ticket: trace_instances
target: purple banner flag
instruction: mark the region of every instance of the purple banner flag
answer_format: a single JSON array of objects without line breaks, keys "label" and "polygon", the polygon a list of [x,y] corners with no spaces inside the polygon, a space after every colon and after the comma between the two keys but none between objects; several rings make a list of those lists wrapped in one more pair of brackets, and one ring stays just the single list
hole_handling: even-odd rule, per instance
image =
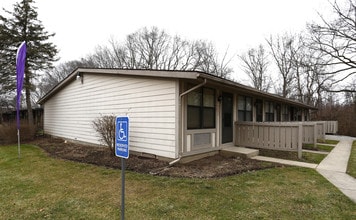
[{"label": "purple banner flag", "polygon": [[26,58],[26,43],[27,42],[23,41],[17,51],[16,59],[16,63],[17,81],[17,98],[16,102],[17,116],[17,129],[21,128],[20,127],[20,120],[19,113],[21,106],[21,95],[23,84],[24,74]]}]

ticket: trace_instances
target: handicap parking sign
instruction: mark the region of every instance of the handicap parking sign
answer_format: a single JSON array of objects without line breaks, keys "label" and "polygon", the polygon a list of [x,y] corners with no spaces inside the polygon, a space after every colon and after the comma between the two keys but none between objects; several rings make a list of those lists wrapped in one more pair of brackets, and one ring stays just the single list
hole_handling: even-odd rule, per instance
[{"label": "handicap parking sign", "polygon": [[126,116],[118,116],[117,118],[116,116],[115,127],[115,153],[117,157],[121,157],[127,159],[129,156],[129,118]]}]

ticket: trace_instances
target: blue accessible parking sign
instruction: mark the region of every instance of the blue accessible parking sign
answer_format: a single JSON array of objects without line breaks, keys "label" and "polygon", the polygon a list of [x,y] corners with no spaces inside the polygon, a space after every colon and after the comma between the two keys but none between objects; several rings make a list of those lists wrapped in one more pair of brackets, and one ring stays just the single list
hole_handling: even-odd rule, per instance
[{"label": "blue accessible parking sign", "polygon": [[127,159],[129,156],[129,118],[126,116],[118,116],[117,118],[116,116],[115,127],[115,153],[117,157],[119,157]]}]

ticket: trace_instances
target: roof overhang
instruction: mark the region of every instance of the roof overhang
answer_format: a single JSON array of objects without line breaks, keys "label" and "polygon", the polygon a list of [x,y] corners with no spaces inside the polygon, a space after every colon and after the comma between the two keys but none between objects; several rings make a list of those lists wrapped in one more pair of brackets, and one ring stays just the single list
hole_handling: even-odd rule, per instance
[{"label": "roof overhang", "polygon": [[41,104],[45,103],[47,100],[63,88],[71,82],[76,80],[77,76],[80,74],[93,74],[114,75],[123,75],[132,76],[149,77],[168,78],[191,79],[197,79],[199,75],[199,72],[189,71],[191,72],[183,71],[171,71],[155,70],[123,69],[114,69],[92,68],[77,68],[70,74],[64,79],[51,89],[47,94],[38,100],[38,103]]},{"label": "roof overhang", "polygon": [[229,87],[231,90],[235,90],[252,96],[262,97],[269,100],[273,101],[286,103],[299,107],[306,108],[314,110],[317,110],[317,108],[303,103],[274,94],[269,93],[261,91],[256,89],[236,82],[218,77],[213,75],[204,73],[200,73],[199,77],[204,78],[205,78],[211,82],[214,82],[221,85],[225,87]]},{"label": "roof overhang", "polygon": [[123,75],[130,76],[147,77],[164,78],[196,80],[199,79],[205,79],[211,84],[219,85],[232,90],[242,92],[249,95],[261,97],[275,101],[278,101],[290,104],[296,106],[304,108],[312,109],[316,110],[317,108],[286,98],[276,95],[261,91],[245,85],[226,79],[221,78],[214,75],[208,74],[203,72],[195,71],[183,71],[161,70],[152,70],[130,69],[113,69],[91,68],[78,68],[75,70],[53,88],[44,96],[38,101],[39,104],[43,104],[51,97],[71,82],[76,80],[78,74],[92,74],[115,75]]}]

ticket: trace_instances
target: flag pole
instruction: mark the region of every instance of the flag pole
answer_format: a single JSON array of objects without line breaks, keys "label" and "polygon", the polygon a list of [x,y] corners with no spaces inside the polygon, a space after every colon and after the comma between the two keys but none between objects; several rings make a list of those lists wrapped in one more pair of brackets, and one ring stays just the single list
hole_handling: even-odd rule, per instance
[{"label": "flag pole", "polygon": [[17,129],[18,144],[18,158],[20,159],[21,158],[21,154],[20,141],[20,131],[21,130]]},{"label": "flag pole", "polygon": [[26,43],[24,40],[19,47],[17,51],[16,58],[16,62],[17,82],[17,89],[16,106],[16,110],[17,116],[16,120],[17,124],[17,128],[18,146],[18,156],[19,160],[21,158],[20,139],[20,115],[19,113],[21,105],[21,96],[23,84],[24,75],[26,59]]}]

